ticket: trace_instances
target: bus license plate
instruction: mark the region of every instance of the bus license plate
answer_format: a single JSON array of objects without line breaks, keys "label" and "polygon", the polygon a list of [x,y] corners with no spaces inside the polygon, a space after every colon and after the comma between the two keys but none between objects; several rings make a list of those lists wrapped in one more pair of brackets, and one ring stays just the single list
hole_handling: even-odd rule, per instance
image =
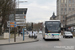
[{"label": "bus license plate", "polygon": [[52,38],[55,38],[53,35]]}]

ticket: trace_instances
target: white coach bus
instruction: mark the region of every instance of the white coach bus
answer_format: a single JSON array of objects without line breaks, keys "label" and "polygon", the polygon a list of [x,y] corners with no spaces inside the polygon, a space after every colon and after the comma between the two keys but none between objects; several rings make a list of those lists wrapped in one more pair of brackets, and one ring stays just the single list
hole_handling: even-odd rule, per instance
[{"label": "white coach bus", "polygon": [[51,20],[49,21],[45,21],[45,23],[43,25],[43,34],[42,32],[43,38],[44,40],[49,39],[55,39],[59,40],[60,37],[61,39],[61,25],[60,20]]}]

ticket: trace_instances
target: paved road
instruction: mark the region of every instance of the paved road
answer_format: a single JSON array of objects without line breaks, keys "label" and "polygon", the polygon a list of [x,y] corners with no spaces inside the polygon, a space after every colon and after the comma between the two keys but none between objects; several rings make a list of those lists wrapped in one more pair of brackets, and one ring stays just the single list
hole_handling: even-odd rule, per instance
[{"label": "paved road", "polygon": [[71,39],[67,39],[63,38],[65,39],[61,38],[60,41],[56,41],[52,40],[53,41],[49,40],[51,41],[45,41],[42,39],[42,35],[40,34],[38,37],[39,41],[38,42],[28,43],[19,44],[11,45],[0,46],[0,50],[75,50],[75,36],[72,40],[72,37]]}]

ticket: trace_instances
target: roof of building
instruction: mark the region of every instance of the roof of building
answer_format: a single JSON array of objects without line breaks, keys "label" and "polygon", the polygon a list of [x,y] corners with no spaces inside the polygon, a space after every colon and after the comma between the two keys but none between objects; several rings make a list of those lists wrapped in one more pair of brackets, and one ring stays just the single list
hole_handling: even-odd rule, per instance
[{"label": "roof of building", "polygon": [[[61,21],[59,20],[48,20],[51,21]],[[48,22],[48,21],[47,20],[47,22]]]},{"label": "roof of building", "polygon": [[18,9],[17,7],[16,12],[16,14],[24,14],[22,13],[26,14],[27,12],[27,8],[20,8]]}]

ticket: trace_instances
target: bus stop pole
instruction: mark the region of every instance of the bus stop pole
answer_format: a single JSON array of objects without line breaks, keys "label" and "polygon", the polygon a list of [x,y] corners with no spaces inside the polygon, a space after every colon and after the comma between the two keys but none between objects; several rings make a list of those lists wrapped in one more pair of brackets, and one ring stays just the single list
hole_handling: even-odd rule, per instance
[{"label": "bus stop pole", "polygon": [[24,27],[23,29],[23,42],[24,40]]}]

